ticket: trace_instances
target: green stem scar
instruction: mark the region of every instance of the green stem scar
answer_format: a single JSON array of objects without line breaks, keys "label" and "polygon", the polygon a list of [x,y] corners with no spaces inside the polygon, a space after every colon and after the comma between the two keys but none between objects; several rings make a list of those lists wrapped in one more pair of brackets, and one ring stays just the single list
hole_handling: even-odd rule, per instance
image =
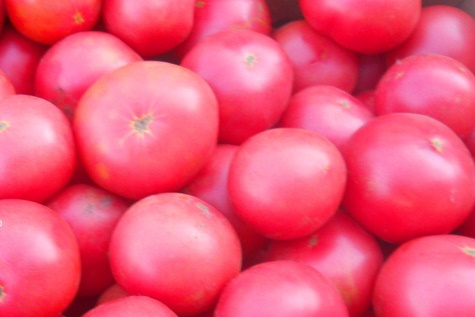
[{"label": "green stem scar", "polygon": [[475,257],[475,248],[467,246],[462,248],[461,248],[464,253],[472,257]]},{"label": "green stem scar", "polygon": [[6,131],[9,127],[10,125],[8,121],[3,121],[5,120],[1,121],[0,122],[0,133],[2,133]]},{"label": "green stem scar", "polygon": [[4,287],[0,285],[0,301],[3,300],[6,294],[5,295]]},{"label": "green stem scar", "polygon": [[244,59],[246,64],[250,69],[254,68],[254,67],[257,62],[257,57],[253,54],[247,54]]},{"label": "green stem scar", "polygon": [[131,123],[131,127],[135,133],[136,133],[141,136],[143,136],[146,134],[151,134],[150,125],[152,123],[153,119],[153,115],[151,114],[147,114],[140,117],[138,117],[134,116],[134,118]]}]

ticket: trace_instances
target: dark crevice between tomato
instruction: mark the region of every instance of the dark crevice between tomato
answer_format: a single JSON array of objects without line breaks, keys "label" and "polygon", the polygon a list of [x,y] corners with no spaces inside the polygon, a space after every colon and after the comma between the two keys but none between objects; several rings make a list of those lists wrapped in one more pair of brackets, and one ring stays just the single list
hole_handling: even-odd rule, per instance
[{"label": "dark crevice between tomato", "polygon": [[0,133],[2,133],[6,131],[10,125],[9,122],[5,121],[0,121]]},{"label": "dark crevice between tomato", "polygon": [[140,117],[134,117],[134,119],[131,124],[132,129],[140,135],[142,136],[145,134],[151,134],[150,128],[149,127],[151,123],[153,120],[153,115],[151,114],[147,114]]}]

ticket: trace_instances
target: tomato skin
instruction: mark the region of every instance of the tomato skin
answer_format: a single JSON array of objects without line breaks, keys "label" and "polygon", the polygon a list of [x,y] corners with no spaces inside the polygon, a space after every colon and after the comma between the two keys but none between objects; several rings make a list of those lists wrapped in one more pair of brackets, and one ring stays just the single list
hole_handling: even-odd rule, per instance
[{"label": "tomato skin", "polygon": [[256,265],[244,271],[227,284],[221,295],[214,313],[214,317],[226,317],[230,316],[237,317],[271,316],[280,317],[297,316],[301,317],[322,316],[331,316],[338,317],[349,316],[345,305],[335,286],[319,272],[306,264],[290,261],[273,261]]},{"label": "tomato skin", "polygon": [[172,49],[185,40],[191,31],[193,24],[193,17],[195,2],[194,0],[171,1],[172,0],[153,1],[137,0],[132,2],[127,0],[104,0],[102,14],[105,28],[110,33],[115,35],[121,39],[136,51],[143,57],[151,57],[163,53]]},{"label": "tomato skin", "polygon": [[24,95],[12,95],[4,98],[0,103],[0,147],[3,154],[0,160],[0,170],[2,175],[0,183],[0,199],[11,198],[25,199],[39,202],[43,202],[65,186],[72,176],[76,166],[76,153],[72,130],[68,120],[60,110],[48,101],[34,96]]},{"label": "tomato skin", "polygon": [[475,127],[475,76],[470,70],[457,60],[446,56],[433,54],[417,54],[404,59],[387,70],[377,85],[374,98],[376,115],[400,112],[417,113],[430,116],[444,123],[462,138],[466,138]]},{"label": "tomato skin", "polygon": [[60,2],[44,0],[5,0],[6,8],[9,19],[18,31],[28,38],[32,40],[43,44],[50,45],[70,34],[93,29],[96,25],[99,19],[102,5],[102,0],[75,0],[64,2]]},{"label": "tomato skin", "polygon": [[240,144],[253,135],[272,127],[278,120],[282,114],[288,102],[292,92],[293,78],[293,69],[289,58],[277,42],[268,36],[249,30],[230,30],[217,33],[206,38],[191,49],[182,60],[181,65],[192,70],[204,78],[212,88],[218,100],[220,118],[219,143]]},{"label": "tomato skin", "polygon": [[120,298],[103,304],[92,309],[81,317],[178,317],[174,312],[161,302],[146,296],[127,296],[129,297]]},{"label": "tomato skin", "polygon": [[260,234],[272,239],[284,240],[302,237],[316,230],[329,220],[337,210],[343,195],[346,179],[346,168],[344,160],[335,145],[323,137],[312,131],[295,128],[277,128],[262,132],[252,137],[241,145],[232,162],[229,173],[228,184],[230,199],[238,215]]},{"label": "tomato skin", "polygon": [[196,197],[179,193],[163,193],[149,196],[132,205],[122,217],[114,230],[110,244],[110,261],[113,274],[117,282],[127,293],[147,295],[164,303],[180,316],[192,316],[211,308],[224,285],[240,271],[242,258],[239,239],[229,221],[215,208]]},{"label": "tomato skin", "polygon": [[35,95],[50,101],[57,106],[72,120],[77,103],[87,88],[103,75],[127,64],[143,60],[138,54],[118,38],[108,33],[96,31],[86,31],[67,36],[50,47],[42,57],[37,67],[35,79],[34,91]]},{"label": "tomato skin", "polygon": [[472,316],[475,308],[475,288],[472,282],[475,277],[475,269],[473,265],[475,246],[475,239],[456,235],[434,235],[419,238],[406,242],[393,252],[381,269],[375,284],[373,304],[376,316],[381,317],[417,316],[428,317],[456,316],[465,317]]},{"label": "tomato skin", "polygon": [[358,73],[358,59],[355,53],[344,48],[330,39],[318,33],[304,20],[296,20],[288,23],[278,28],[272,33],[272,37],[279,43],[290,58],[294,68],[294,93],[313,85],[331,85],[351,93],[355,87]]},{"label": "tomato skin", "polygon": [[101,305],[102,304],[116,299],[125,297],[129,296],[125,290],[116,283],[114,283],[105,290],[104,291],[97,299],[97,305]]},{"label": "tomato skin", "polygon": [[0,99],[2,99],[5,97],[16,94],[15,88],[13,84],[7,77],[7,76],[4,71],[0,69]]},{"label": "tomato skin", "polygon": [[368,0],[334,0],[330,1],[300,0],[300,5],[305,18],[314,29],[331,38],[341,45],[358,53],[373,54],[387,52],[404,42],[410,35],[416,26],[421,12],[421,0],[397,0],[390,1]]},{"label": "tomato skin", "polygon": [[133,200],[161,192],[178,190],[191,180],[210,157],[216,146],[218,130],[218,110],[216,98],[207,83],[193,72],[180,66],[158,61],[141,61],[129,64],[104,75],[87,90],[79,102],[74,119],[74,127],[78,149],[86,170],[94,182],[111,192]]},{"label": "tomato skin", "polygon": [[468,150],[458,136],[444,124],[425,115],[404,113],[382,115],[375,118],[353,134],[344,153],[348,171],[348,178],[343,205],[356,220],[372,233],[384,240],[398,244],[423,235],[448,233],[455,229],[468,217],[475,200],[475,169],[474,162]]},{"label": "tomato skin", "polygon": [[73,233],[67,222],[51,209],[41,204],[25,200],[11,199],[2,199],[0,203],[0,251],[2,255],[0,262],[1,267],[0,286],[1,293],[0,308],[0,315],[5,316],[28,317],[33,316],[44,317],[59,316],[73,300],[78,289],[80,278],[80,258],[77,242]]}]

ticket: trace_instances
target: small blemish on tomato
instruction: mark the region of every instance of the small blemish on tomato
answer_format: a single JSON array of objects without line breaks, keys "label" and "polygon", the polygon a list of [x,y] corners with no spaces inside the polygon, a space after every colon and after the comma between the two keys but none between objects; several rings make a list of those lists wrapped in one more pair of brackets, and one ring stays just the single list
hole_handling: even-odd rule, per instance
[{"label": "small blemish on tomato", "polygon": [[318,239],[317,235],[313,235],[309,238],[308,245],[310,247],[315,247],[318,243]]},{"label": "small blemish on tomato", "polygon": [[98,175],[101,179],[109,179],[110,177],[110,173],[108,169],[105,165],[104,163],[99,163],[97,164],[96,164],[95,168]]},{"label": "small blemish on tomato", "polygon": [[85,21],[83,15],[78,11],[73,15],[73,19],[75,23],[76,24],[78,25],[84,23]]},{"label": "small blemish on tomato", "polygon": [[196,206],[201,210],[204,215],[208,218],[212,216],[212,214],[209,209],[206,205],[200,203],[196,203]]},{"label": "small blemish on tomato", "polygon": [[338,102],[343,108],[348,109],[350,108],[350,106],[348,102],[344,100]]},{"label": "small blemish on tomato", "polygon": [[460,249],[462,250],[462,251],[469,256],[474,257],[475,257],[475,248],[473,247],[466,246]]},{"label": "small blemish on tomato", "polygon": [[206,2],[202,0],[199,0],[195,2],[195,6],[199,8],[203,8],[205,6]]},{"label": "small blemish on tomato", "polygon": [[244,59],[244,60],[246,64],[250,69],[254,68],[254,67],[258,60],[256,56],[253,54],[247,54]]},{"label": "small blemish on tomato", "polygon": [[152,134],[151,130],[150,129],[150,125],[153,121],[153,114],[148,113],[140,117],[134,116],[133,120],[131,121],[130,126],[135,133],[140,136],[144,136],[146,134]]},{"label": "small blemish on tomato", "polygon": [[443,153],[443,143],[441,139],[436,137],[430,139],[431,146],[438,152],[441,153]]},{"label": "small blemish on tomato", "polygon": [[395,78],[398,79],[402,78],[404,76],[404,72],[398,72],[395,74]]},{"label": "small blemish on tomato", "polygon": [[0,301],[4,299],[6,295],[5,291],[3,286],[0,285]]},{"label": "small blemish on tomato", "polygon": [[6,131],[10,126],[9,122],[4,120],[2,121],[0,121],[0,133],[2,133]]}]

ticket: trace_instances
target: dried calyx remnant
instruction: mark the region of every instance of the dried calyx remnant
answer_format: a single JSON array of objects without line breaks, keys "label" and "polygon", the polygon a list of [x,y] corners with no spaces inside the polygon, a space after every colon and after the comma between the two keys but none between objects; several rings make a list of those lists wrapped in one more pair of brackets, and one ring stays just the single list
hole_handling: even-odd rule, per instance
[{"label": "dried calyx remnant", "polygon": [[7,130],[10,125],[8,121],[3,121],[5,120],[1,121],[0,122],[0,133],[1,133]]},{"label": "dried calyx remnant", "polygon": [[140,117],[134,117],[133,121],[131,122],[131,126],[134,132],[135,131],[138,135],[142,136],[146,134],[151,134],[150,125],[153,120],[153,115],[151,114],[147,114]]}]

